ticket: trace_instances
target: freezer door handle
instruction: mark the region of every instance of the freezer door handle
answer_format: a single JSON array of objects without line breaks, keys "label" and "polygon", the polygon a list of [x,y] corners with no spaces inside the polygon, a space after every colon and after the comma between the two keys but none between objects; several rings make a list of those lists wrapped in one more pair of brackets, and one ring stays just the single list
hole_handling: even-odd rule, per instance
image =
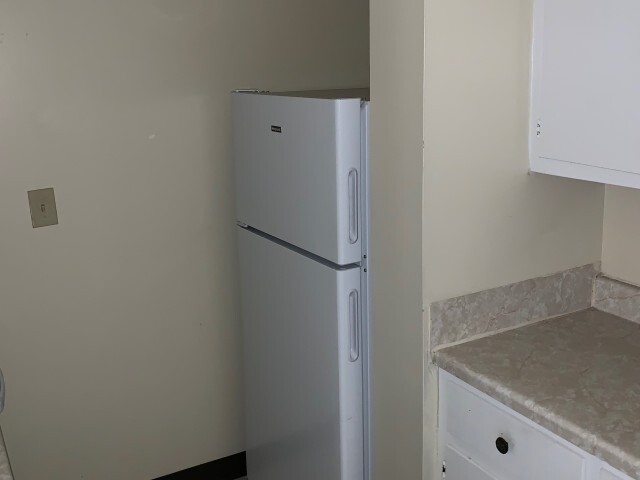
[{"label": "freezer door handle", "polygon": [[359,232],[358,223],[359,222],[358,215],[358,201],[359,197],[358,192],[358,171],[354,168],[349,171],[348,178],[349,223],[349,240],[352,245],[358,241]]},{"label": "freezer door handle", "polygon": [[360,343],[359,339],[360,335],[359,320],[359,298],[358,291],[354,289],[349,293],[349,327],[350,361],[355,362],[358,360],[360,351]]}]

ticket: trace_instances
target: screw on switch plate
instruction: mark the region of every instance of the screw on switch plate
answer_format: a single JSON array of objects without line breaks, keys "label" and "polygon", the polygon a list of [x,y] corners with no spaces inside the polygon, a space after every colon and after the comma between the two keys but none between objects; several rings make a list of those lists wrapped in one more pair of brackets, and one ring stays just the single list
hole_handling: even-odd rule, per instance
[{"label": "screw on switch plate", "polygon": [[54,192],[53,188],[47,188],[36,190],[28,191],[28,196],[33,228],[49,226],[58,224],[58,218]]}]

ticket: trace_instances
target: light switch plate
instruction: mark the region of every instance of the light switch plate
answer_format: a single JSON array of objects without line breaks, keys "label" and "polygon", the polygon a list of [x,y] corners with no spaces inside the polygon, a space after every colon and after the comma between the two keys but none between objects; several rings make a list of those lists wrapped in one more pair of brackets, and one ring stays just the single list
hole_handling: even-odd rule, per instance
[{"label": "light switch plate", "polygon": [[28,196],[33,228],[49,226],[58,224],[58,218],[54,192],[54,188],[47,188],[36,190],[28,191]]}]

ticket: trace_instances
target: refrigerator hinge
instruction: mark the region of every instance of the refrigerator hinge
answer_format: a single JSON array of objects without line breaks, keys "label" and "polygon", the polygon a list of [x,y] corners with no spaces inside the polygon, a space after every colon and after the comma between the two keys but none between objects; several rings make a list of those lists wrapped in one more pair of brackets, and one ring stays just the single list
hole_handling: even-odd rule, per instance
[{"label": "refrigerator hinge", "polygon": [[538,139],[541,135],[541,120],[538,120],[536,124],[536,137],[538,137]]},{"label": "refrigerator hinge", "polygon": [[248,228],[248,224],[238,221],[236,222],[237,226],[238,226],[242,228]]},{"label": "refrigerator hinge", "polygon": [[446,477],[446,461],[445,459],[442,463],[442,478],[445,479]]}]

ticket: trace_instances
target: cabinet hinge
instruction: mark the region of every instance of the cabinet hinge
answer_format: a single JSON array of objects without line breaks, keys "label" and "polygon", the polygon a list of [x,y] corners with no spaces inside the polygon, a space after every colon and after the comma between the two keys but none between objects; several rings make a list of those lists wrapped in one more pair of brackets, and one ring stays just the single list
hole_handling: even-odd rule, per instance
[{"label": "cabinet hinge", "polygon": [[536,126],[536,137],[540,137],[541,135],[541,120],[538,120]]},{"label": "cabinet hinge", "polygon": [[446,461],[443,461],[442,464],[442,478],[445,479],[446,477]]}]

